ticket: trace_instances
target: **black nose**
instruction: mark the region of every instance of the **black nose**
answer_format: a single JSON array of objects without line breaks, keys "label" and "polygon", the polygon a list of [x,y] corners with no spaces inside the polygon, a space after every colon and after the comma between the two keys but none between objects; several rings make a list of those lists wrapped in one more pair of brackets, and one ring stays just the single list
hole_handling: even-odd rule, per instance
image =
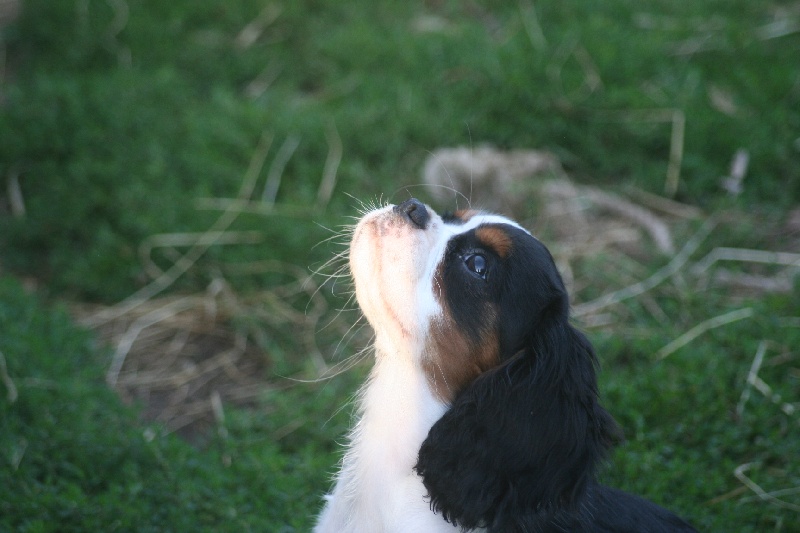
[{"label": "black nose", "polygon": [[394,210],[406,218],[415,226],[420,229],[425,229],[430,219],[430,214],[424,204],[415,198],[412,198],[400,204],[395,206]]}]

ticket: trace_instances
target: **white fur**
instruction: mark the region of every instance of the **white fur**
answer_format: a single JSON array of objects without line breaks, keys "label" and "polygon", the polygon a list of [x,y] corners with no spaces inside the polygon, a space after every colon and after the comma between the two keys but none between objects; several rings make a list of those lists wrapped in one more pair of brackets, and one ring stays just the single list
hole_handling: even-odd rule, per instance
[{"label": "white fur", "polygon": [[420,478],[413,471],[418,451],[430,428],[449,407],[437,399],[431,390],[421,366],[426,355],[425,346],[430,324],[442,316],[442,310],[434,295],[433,282],[436,269],[452,236],[486,223],[516,224],[502,217],[490,215],[476,215],[463,225],[447,224],[429,208],[431,218],[425,230],[413,227],[389,206],[369,213],[359,222],[351,242],[350,263],[360,307],[375,331],[375,365],[359,396],[358,415],[336,482],[314,529],[314,533],[452,533],[459,530],[432,511],[425,497],[426,491]]}]

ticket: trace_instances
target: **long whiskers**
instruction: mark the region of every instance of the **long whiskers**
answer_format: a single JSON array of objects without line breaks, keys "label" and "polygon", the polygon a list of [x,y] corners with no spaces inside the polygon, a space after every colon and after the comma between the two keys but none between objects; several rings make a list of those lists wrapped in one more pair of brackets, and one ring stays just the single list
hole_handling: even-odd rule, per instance
[{"label": "long whiskers", "polygon": [[[469,194],[466,195],[456,187],[456,181],[450,168],[442,162],[441,152],[427,151],[429,158],[433,159],[436,165],[445,173],[449,186],[441,183],[433,183],[428,180],[427,171],[425,177],[427,182],[423,185],[429,189],[437,188],[453,192],[456,211],[459,209],[458,202],[460,196],[466,201],[468,210],[472,208],[472,204],[471,200],[473,192],[473,170],[470,168],[469,185]],[[470,151],[472,151],[471,130],[470,132]]]},{"label": "long whiskers", "polygon": [[372,211],[385,207],[388,203],[383,200],[383,194],[379,198],[366,201],[362,200],[348,193],[344,193],[349,197],[359,204],[358,205],[355,210],[359,213],[359,217],[351,217],[357,220]]},{"label": "long whiskers", "polygon": [[[353,354],[329,367],[318,377],[311,379],[306,379],[287,377],[286,379],[297,383],[310,384],[315,384],[325,382],[330,380],[349,371],[360,364],[370,356],[374,348],[373,344],[374,338],[374,334],[372,339],[362,348]],[[366,324],[357,321],[348,330],[334,351],[338,351],[340,346],[347,340],[349,341],[348,336],[352,339]]]},{"label": "long whiskers", "polygon": [[[333,358],[354,340],[367,324],[355,303],[355,289],[349,267],[349,246],[359,220],[368,213],[386,206],[383,196],[365,201],[346,193],[355,202],[354,211],[359,214],[351,217],[354,223],[346,224],[333,228],[319,225],[331,234],[319,242],[313,248],[324,245],[340,248],[332,256],[320,265],[311,268],[312,277],[321,278],[314,289],[313,296],[317,296],[324,286],[335,298],[346,297],[344,303],[335,310],[336,312],[317,329],[317,333],[324,331],[340,321],[345,312],[356,311],[358,316],[341,336],[332,353]],[[317,383],[329,380],[347,372],[368,358],[373,351],[372,340],[364,347],[340,361],[325,368],[318,377],[311,379],[293,379],[301,383]],[[337,290],[337,285],[344,286],[342,290]]]}]

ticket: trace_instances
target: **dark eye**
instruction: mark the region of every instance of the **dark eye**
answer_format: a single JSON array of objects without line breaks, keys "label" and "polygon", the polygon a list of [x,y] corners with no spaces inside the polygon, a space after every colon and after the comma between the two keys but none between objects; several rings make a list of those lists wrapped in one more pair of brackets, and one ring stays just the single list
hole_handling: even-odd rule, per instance
[{"label": "dark eye", "polygon": [[486,279],[487,267],[487,262],[485,256],[478,254],[471,254],[464,257],[465,264],[469,270],[483,279]]}]

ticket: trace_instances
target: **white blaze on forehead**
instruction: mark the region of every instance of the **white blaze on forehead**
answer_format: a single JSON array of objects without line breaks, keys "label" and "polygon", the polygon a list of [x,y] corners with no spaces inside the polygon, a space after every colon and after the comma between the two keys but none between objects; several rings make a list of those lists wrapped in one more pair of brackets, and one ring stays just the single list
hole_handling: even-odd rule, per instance
[{"label": "white blaze on forehead", "polygon": [[455,225],[453,227],[459,231],[454,231],[454,234],[465,233],[482,225],[489,224],[498,224],[509,225],[521,230],[527,234],[532,235],[528,230],[521,226],[516,222],[503,216],[499,215],[479,213],[479,214],[473,216],[463,223]]},{"label": "white blaze on forehead", "polygon": [[433,250],[432,267],[426,272],[433,279],[436,269],[443,258],[448,243],[451,238],[460,234],[464,234],[481,226],[489,224],[508,225],[518,229],[532,236],[530,232],[514,221],[500,215],[478,213],[464,222],[452,223],[444,223],[441,228],[440,233],[437,239],[437,247]]}]

